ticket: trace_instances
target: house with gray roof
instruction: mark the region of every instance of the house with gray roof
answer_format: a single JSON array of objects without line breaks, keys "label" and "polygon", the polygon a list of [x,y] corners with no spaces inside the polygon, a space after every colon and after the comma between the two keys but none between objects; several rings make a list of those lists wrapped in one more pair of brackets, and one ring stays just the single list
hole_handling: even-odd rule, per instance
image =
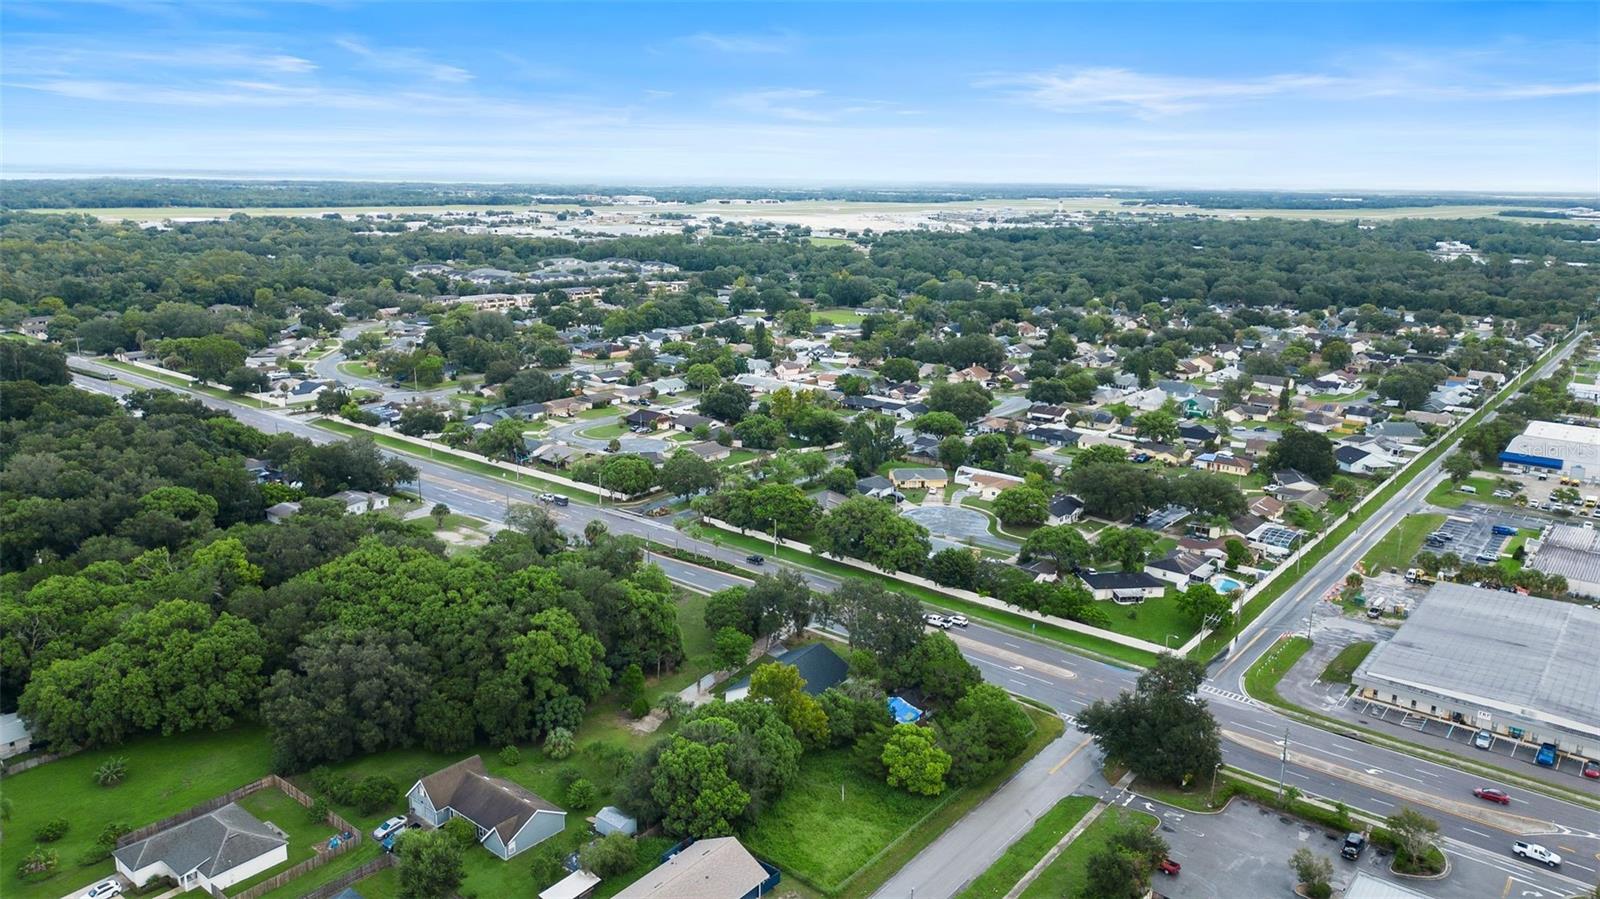
[{"label": "house with gray roof", "polygon": [[440,827],[451,818],[461,817],[474,825],[479,843],[504,861],[561,832],[565,826],[566,811],[512,781],[489,776],[480,756],[474,755],[419,780],[407,794],[409,809],[413,816],[434,827]]},{"label": "house with gray roof", "polygon": [[777,874],[768,871],[734,836],[697,840],[618,893],[615,899],[745,899],[757,896],[776,884]]},{"label": "house with gray roof", "polygon": [[[804,681],[803,691],[812,696],[816,696],[845,680],[849,674],[848,663],[824,643],[815,643],[786,651],[781,654],[764,658],[762,662],[772,662],[794,666]],[[750,678],[746,677],[728,687],[724,695],[727,702],[744,698],[749,694]]]},{"label": "house with gray roof", "polygon": [[288,861],[287,842],[280,832],[257,819],[235,802],[201,815],[118,849],[113,854],[116,871],[136,887],[142,887],[157,877],[171,878],[183,890],[221,890]]}]

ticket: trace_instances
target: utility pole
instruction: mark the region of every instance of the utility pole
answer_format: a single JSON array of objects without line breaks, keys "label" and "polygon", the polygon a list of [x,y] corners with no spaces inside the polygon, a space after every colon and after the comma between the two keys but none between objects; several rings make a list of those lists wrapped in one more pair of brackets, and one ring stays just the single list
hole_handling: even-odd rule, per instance
[{"label": "utility pole", "polygon": [[775,562],[779,554],[777,520],[775,516],[772,520],[773,530],[773,555]]},{"label": "utility pole", "polygon": [[1285,730],[1280,761],[1280,772],[1277,795],[1280,802],[1282,798],[1284,790],[1284,782],[1286,775],[1287,756],[1289,749],[1289,730],[1287,726]]}]

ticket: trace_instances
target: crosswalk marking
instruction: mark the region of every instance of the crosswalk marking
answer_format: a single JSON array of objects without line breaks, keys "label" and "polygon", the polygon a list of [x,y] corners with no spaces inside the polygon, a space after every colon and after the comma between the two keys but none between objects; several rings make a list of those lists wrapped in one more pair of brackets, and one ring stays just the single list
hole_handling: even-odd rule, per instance
[{"label": "crosswalk marking", "polygon": [[1249,697],[1240,693],[1219,688],[1209,684],[1201,684],[1200,692],[1225,698],[1246,705],[1258,705],[1256,701]]}]

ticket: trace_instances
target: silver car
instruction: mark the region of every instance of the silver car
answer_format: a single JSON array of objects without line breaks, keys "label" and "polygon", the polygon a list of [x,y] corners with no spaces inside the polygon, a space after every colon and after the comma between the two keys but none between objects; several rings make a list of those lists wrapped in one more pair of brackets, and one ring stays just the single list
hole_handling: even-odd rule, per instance
[{"label": "silver car", "polygon": [[1493,741],[1493,734],[1487,729],[1480,729],[1475,734],[1472,741],[1472,745],[1476,748],[1486,750],[1491,748]]}]

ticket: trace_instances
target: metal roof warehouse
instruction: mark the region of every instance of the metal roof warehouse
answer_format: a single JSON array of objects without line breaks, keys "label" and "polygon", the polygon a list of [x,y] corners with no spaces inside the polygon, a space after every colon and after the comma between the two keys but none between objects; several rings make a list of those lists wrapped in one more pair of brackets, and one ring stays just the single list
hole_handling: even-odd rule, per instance
[{"label": "metal roof warehouse", "polygon": [[1554,742],[1563,752],[1587,758],[1600,757],[1600,673],[1595,647],[1600,645],[1600,612],[1574,604],[1442,582],[1432,588],[1393,639],[1379,644],[1353,674],[1359,695],[1369,701],[1397,706],[1413,714],[1480,728],[1532,743]]}]

